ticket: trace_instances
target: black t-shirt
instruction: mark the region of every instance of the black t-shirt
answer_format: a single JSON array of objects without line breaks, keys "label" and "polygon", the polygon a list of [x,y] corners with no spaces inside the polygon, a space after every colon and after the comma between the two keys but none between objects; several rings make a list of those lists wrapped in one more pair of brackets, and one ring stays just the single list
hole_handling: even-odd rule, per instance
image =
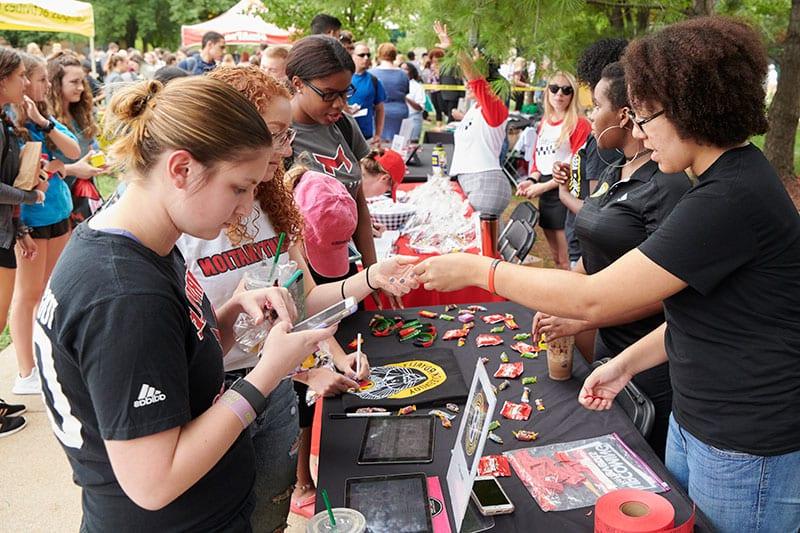
[{"label": "black t-shirt", "polygon": [[[607,166],[604,160],[608,162],[615,161],[619,156],[617,150],[599,149],[594,135],[589,135],[584,146],[572,157],[569,184],[570,193],[575,197],[584,200],[588,197],[591,187],[590,181],[597,181]],[[576,215],[568,210],[566,215],[565,226],[570,261],[577,261],[582,255],[579,241],[574,229]]]},{"label": "black t-shirt", "polygon": [[[666,174],[659,171],[657,163],[649,161],[636,170],[627,181],[620,181],[621,169],[615,167],[624,161],[619,158],[603,172],[595,191],[585,202],[576,219],[576,232],[581,246],[584,268],[588,274],[593,274],[603,269],[646,240],[661,224],[691,185],[686,173]],[[599,333],[607,347],[615,353],[619,353],[663,323],[665,317],[661,313],[631,323],[599,329]]]},{"label": "black t-shirt", "polygon": [[666,221],[639,249],[649,258],[690,286],[664,301],[667,328],[665,340],[674,388],[673,412],[678,422],[701,440],[716,447],[760,455],[779,455],[800,449],[800,332],[800,217],[773,168],[757,148],[750,144],[724,152],[699,178],[699,182],[684,197]]},{"label": "black t-shirt", "polygon": [[34,331],[35,351],[43,383],[44,396],[54,430],[72,465],[75,483],[83,488],[83,522],[89,531],[163,531],[212,530],[231,520],[246,504],[254,479],[254,455],[251,441],[244,432],[211,471],[164,509],[153,512],[138,507],[124,494],[112,470],[103,440],[130,440],[182,426],[208,410],[223,386],[223,366],[215,315],[199,283],[186,268],[177,248],[163,258],[129,237],[90,229],[86,223],[79,225],[60,258],[39,307]]}]

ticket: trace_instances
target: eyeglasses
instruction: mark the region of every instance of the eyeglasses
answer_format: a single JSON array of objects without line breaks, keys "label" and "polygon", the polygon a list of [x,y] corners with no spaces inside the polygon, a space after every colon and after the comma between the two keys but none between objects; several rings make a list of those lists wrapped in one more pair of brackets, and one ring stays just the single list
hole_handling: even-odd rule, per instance
[{"label": "eyeglasses", "polygon": [[566,96],[571,96],[574,91],[572,87],[568,85],[564,86],[560,86],[555,84],[551,84],[547,87],[552,94],[556,95],[560,89],[562,94]]},{"label": "eyeglasses", "polygon": [[302,82],[311,89],[325,102],[333,102],[340,98],[346,100],[355,94],[356,90],[352,83],[345,91],[338,91],[324,92],[306,80]]},{"label": "eyeglasses", "polygon": [[296,135],[296,131],[292,128],[287,128],[279,133],[273,134],[273,141],[276,148],[283,148],[292,143]]},{"label": "eyeglasses", "polygon": [[358,57],[363,58],[369,58],[371,57],[371,53],[367,52],[369,53],[364,53],[356,54]]},{"label": "eyeglasses", "polygon": [[664,109],[661,110],[647,117],[637,120],[635,112],[632,110],[628,110],[627,115],[635,125],[639,128],[642,133],[646,133],[644,129],[644,125],[653,120],[657,118],[665,113]]}]

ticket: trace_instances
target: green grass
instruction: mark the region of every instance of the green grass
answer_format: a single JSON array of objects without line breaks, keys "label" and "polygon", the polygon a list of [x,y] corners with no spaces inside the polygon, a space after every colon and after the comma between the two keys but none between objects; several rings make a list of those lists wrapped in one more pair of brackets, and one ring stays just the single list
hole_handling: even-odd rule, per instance
[{"label": "green grass", "polygon": [[11,339],[9,329],[7,325],[0,336],[0,350],[4,349],[11,344]]},{"label": "green grass", "polygon": [[[799,127],[795,135],[794,154],[794,169],[795,175],[800,176],[800,129]],[[760,136],[755,136],[750,140],[758,147],[763,150],[764,144],[764,135],[758,135]]]}]

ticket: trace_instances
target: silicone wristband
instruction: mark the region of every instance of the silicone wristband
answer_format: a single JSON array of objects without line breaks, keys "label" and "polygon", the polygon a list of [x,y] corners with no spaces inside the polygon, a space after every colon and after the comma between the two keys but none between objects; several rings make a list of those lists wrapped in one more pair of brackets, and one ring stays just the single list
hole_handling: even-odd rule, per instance
[{"label": "silicone wristband", "polygon": [[255,411],[248,401],[238,392],[229,389],[220,397],[220,401],[234,413],[239,418],[244,430],[256,419],[256,415]]},{"label": "silicone wristband", "polygon": [[370,269],[372,265],[371,265],[366,268],[366,283],[368,287],[369,288],[373,291],[377,291],[379,289],[374,287],[370,284],[369,277],[369,269]]},{"label": "silicone wristband", "polygon": [[491,293],[496,295],[495,282],[495,272],[498,265],[501,261],[500,259],[495,259],[491,264],[489,272],[488,283],[488,289]]}]

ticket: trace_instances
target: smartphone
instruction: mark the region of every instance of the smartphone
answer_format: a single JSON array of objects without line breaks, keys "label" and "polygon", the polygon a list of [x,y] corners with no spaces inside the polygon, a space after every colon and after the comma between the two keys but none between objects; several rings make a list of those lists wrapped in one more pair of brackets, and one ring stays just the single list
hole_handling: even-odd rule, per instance
[{"label": "smartphone", "polygon": [[357,311],[357,303],[354,297],[350,297],[337,303],[311,317],[298,323],[292,328],[292,332],[303,331],[313,329],[322,329],[339,322]]},{"label": "smartphone", "polygon": [[475,478],[472,489],[471,496],[481,514],[485,516],[489,516],[505,514],[510,514],[516,509],[495,477],[491,476],[480,476]]}]

